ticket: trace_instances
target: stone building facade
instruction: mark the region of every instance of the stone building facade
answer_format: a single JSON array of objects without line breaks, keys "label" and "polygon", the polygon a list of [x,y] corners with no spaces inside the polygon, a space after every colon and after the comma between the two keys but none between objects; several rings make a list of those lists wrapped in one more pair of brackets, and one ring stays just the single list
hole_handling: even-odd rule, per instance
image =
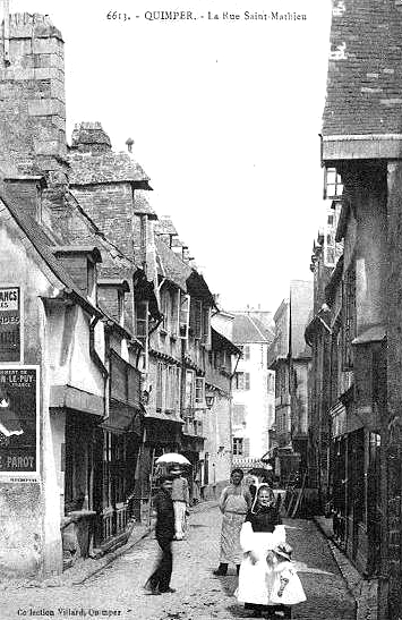
[{"label": "stone building facade", "polygon": [[401,46],[402,18],[400,3],[392,1],[343,0],[333,2],[330,56],[322,135],[322,159],[326,169],[336,169],[343,186],[342,209],[338,226],[338,239],[344,241],[344,253],[331,278],[328,301],[335,320],[332,359],[339,366],[335,386],[339,405],[332,410],[332,440],[339,448],[333,474],[340,477],[343,525],[341,533],[348,554],[361,570],[379,580],[378,616],[383,620],[402,616],[401,579],[401,455],[400,414],[402,395],[400,386],[401,344],[400,296],[401,286],[400,272],[401,254],[399,234],[401,215],[401,176],[400,172],[402,105]]},{"label": "stone building facade", "polygon": [[233,388],[233,449],[234,463],[243,463],[247,459],[259,460],[269,450],[269,432],[274,422],[274,373],[268,369],[268,350],[273,338],[273,332],[264,326],[252,310],[245,312],[233,312],[234,318],[232,326],[232,339],[241,350],[242,355],[236,369]]}]

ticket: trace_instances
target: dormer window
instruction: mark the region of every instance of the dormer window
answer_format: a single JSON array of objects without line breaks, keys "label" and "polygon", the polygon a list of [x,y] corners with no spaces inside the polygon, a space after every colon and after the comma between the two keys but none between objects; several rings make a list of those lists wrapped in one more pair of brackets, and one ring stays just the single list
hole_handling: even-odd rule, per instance
[{"label": "dormer window", "polygon": [[103,262],[99,249],[95,246],[55,246],[52,250],[54,254],[59,261],[68,272],[70,276],[81,290],[90,300],[94,304],[96,304],[97,298],[97,263]]},{"label": "dormer window", "polygon": [[130,289],[127,281],[116,278],[107,278],[101,279],[97,282],[99,304],[106,314],[110,315],[119,325],[124,326],[124,302],[126,293],[128,293]]}]

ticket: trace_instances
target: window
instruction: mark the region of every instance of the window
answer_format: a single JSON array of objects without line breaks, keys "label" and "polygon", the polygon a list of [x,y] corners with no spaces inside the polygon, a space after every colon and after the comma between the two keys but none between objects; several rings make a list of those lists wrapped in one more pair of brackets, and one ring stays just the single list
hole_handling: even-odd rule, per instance
[{"label": "window", "polygon": [[270,393],[274,393],[275,389],[275,377],[274,373],[269,373],[267,377],[267,391]]},{"label": "window", "polygon": [[180,337],[184,339],[188,339],[189,323],[190,299],[189,295],[184,294],[180,292],[180,300],[179,317]]},{"label": "window", "polygon": [[243,359],[245,360],[249,360],[250,358],[250,347],[249,345],[245,345],[243,348]]},{"label": "window", "polygon": [[195,382],[195,404],[204,407],[205,405],[205,381],[204,377],[196,377]]},{"label": "window", "polygon": [[185,408],[188,409],[194,407],[194,372],[190,370],[186,370],[186,375],[185,398]]},{"label": "window", "polygon": [[324,174],[324,199],[336,198],[342,195],[343,191],[343,187],[340,174],[338,174],[335,168],[326,168]]},{"label": "window", "polygon": [[234,378],[234,389],[241,390],[249,390],[250,388],[250,373],[238,372],[236,372]]},{"label": "window", "polygon": [[236,456],[242,456],[243,454],[243,438],[233,438],[233,455]]},{"label": "window", "polygon": [[236,426],[241,426],[245,425],[245,405],[241,404],[233,404],[233,425]]},{"label": "window", "polygon": [[148,337],[148,301],[141,301],[136,303],[136,336],[146,350],[147,341]]},{"label": "window", "polygon": [[214,367],[215,369],[220,368],[221,364],[221,352],[217,351],[214,354]]}]

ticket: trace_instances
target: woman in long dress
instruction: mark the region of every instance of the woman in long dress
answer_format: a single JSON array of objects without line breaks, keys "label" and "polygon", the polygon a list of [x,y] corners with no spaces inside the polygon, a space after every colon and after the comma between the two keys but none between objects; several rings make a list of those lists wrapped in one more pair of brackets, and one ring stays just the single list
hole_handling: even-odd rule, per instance
[{"label": "woman in long dress", "polygon": [[243,471],[238,468],[234,468],[231,474],[231,484],[224,488],[221,494],[219,506],[223,516],[222,522],[220,564],[217,570],[213,571],[215,576],[223,576],[227,574],[228,567],[229,563],[236,564],[238,574],[243,553],[240,544],[240,531],[252,501],[249,490],[241,484],[243,477]]},{"label": "woman in long dress", "polygon": [[279,545],[286,542],[285,530],[279,513],[275,506],[274,494],[268,484],[261,484],[258,488],[253,506],[247,516],[240,533],[240,544],[243,551],[243,558],[241,564],[237,594],[238,601],[246,603],[246,607],[254,610],[254,617],[261,617],[263,611],[268,611],[272,604],[270,600],[270,594],[273,586],[274,574],[267,560],[267,556]]}]

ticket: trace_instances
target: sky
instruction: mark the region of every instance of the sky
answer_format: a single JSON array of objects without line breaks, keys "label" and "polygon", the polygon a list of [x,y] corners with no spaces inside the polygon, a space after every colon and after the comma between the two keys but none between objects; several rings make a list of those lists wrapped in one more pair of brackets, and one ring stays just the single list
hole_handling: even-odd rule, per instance
[{"label": "sky", "polygon": [[[134,141],[133,154],[151,179],[150,202],[158,214],[169,214],[209,285],[223,309],[243,309],[249,306],[274,311],[288,294],[291,279],[311,279],[309,267],[313,241],[325,216],[323,198],[323,171],[320,164],[320,134],[325,95],[331,9],[331,0],[183,0],[179,4],[165,0],[68,0],[9,0],[11,12],[45,13],[62,32],[65,44],[67,121],[68,143],[75,123],[83,121],[100,121],[111,139],[114,151],[126,150],[125,142],[130,136]],[[307,20],[244,20],[244,12],[259,13],[306,14]],[[161,11],[191,11],[195,20],[146,20],[150,13]],[[110,11],[121,15],[121,19],[107,19]],[[225,13],[241,16],[233,20],[223,18]],[[208,20],[208,12],[220,18]]]}]

